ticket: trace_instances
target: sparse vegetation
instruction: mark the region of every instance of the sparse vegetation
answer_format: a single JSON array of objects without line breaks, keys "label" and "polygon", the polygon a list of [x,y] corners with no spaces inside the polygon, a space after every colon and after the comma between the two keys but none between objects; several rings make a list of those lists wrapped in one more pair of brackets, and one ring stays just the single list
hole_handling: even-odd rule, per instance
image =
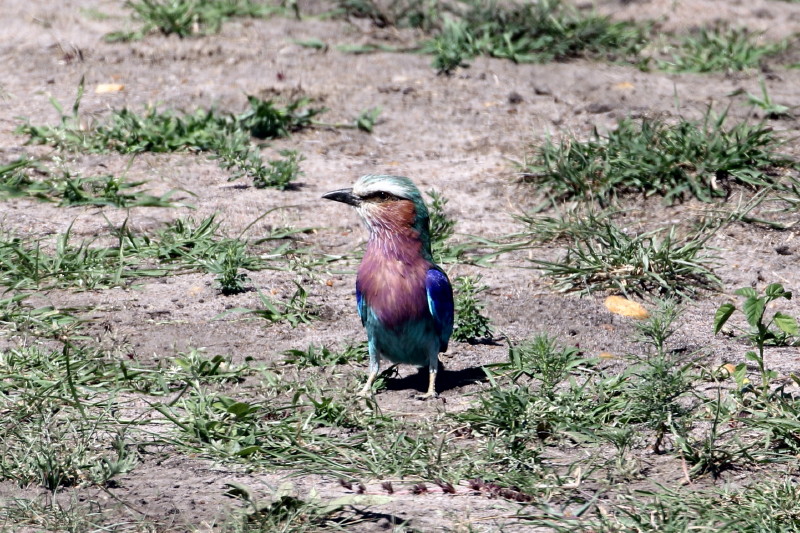
[{"label": "sparse vegetation", "polygon": [[447,242],[455,233],[454,229],[456,222],[444,211],[449,200],[436,191],[432,190],[427,192],[430,203],[429,209],[430,221],[431,248],[436,261],[440,262],[448,256],[450,251]]},{"label": "sparse vegetation", "polygon": [[296,289],[288,301],[282,302],[277,302],[259,291],[258,294],[262,308],[258,309],[238,308],[230,310],[231,313],[239,313],[265,319],[269,322],[286,322],[294,328],[301,324],[308,324],[316,318],[316,310],[314,305],[308,301],[306,289],[301,284],[294,282]]},{"label": "sparse vegetation", "polygon": [[576,238],[561,261],[532,260],[547,276],[553,278],[555,289],[563,291],[578,291],[585,294],[597,291],[615,290],[627,294],[639,295],[652,294],[666,296],[690,297],[700,290],[718,287],[721,281],[713,272],[714,257],[705,254],[706,243],[713,234],[713,228],[704,228],[694,235],[681,239],[677,237],[675,227],[631,236],[611,222],[605,221],[597,226],[595,235]]},{"label": "sparse vegetation", "polygon": [[[738,290],[734,293],[745,298],[742,309],[749,326],[747,335],[756,348],[756,351],[748,351],[744,358],[757,364],[761,380],[760,394],[765,397],[769,392],[770,383],[778,376],[777,372],[768,368],[765,357],[765,348],[769,345],[784,345],[793,343],[800,332],[795,318],[779,311],[774,312],[771,318],[766,319],[765,314],[768,306],[771,302],[782,299],[791,300],[792,292],[785,290],[782,284],[778,283],[768,285],[763,296],[759,296],[756,290],[751,287],[745,287]],[[735,304],[725,303],[720,306],[715,315],[714,322],[714,334],[719,333],[736,310]],[[743,366],[736,370],[743,370]]]},{"label": "sparse vegetation", "polygon": [[776,182],[771,172],[775,167],[790,166],[791,160],[777,152],[781,144],[770,128],[763,124],[752,125],[744,122],[729,126],[726,113],[716,115],[709,109],[701,122],[681,119],[675,125],[663,119],[621,120],[616,129],[603,136],[595,130],[592,139],[585,141],[569,136],[558,142],[549,140],[535,150],[533,157],[523,167],[526,178],[536,184],[544,187],[557,197],[594,200],[605,206],[620,195],[633,192],[662,195],[670,203],[689,197],[694,197],[707,202],[726,194],[725,181],[733,181],[755,188],[769,187]]},{"label": "sparse vegetation", "polygon": [[[660,70],[676,72],[732,72],[757,68],[769,57],[778,55],[789,47],[788,41],[762,43],[760,34],[722,24],[694,29],[687,34],[669,35],[663,51],[651,52],[658,37],[652,33],[653,22],[616,21],[606,16],[586,12],[560,0],[500,3],[482,0],[447,1],[419,2],[394,2],[389,10],[374,0],[340,1],[344,13],[351,16],[370,18],[376,26],[409,26],[422,29],[433,37],[419,46],[422,51],[433,55],[433,67],[441,74],[452,74],[456,69],[469,66],[469,62],[474,56],[484,55],[511,60],[519,63],[560,61],[580,57],[602,58],[612,61],[626,61],[647,70],[652,63]],[[347,51],[362,53],[380,50],[401,51],[384,45],[358,45]]]},{"label": "sparse vegetation", "polygon": [[667,341],[675,332],[675,321],[679,315],[679,310],[674,301],[662,300],[649,318],[637,324],[639,340],[644,349],[644,354],[631,354],[627,358],[631,364],[626,373],[628,409],[623,416],[626,422],[633,424],[642,424],[654,432],[653,450],[660,454],[664,437],[674,430],[683,436],[684,428],[683,417],[692,412],[692,403],[685,400],[697,379],[694,372],[696,354],[675,352],[668,349]]},{"label": "sparse vegetation", "polygon": [[311,118],[325,110],[321,108],[306,108],[310,101],[304,99],[293,100],[284,108],[277,108],[273,102],[249,97],[250,109],[238,116],[223,115],[211,110],[198,110],[192,114],[181,114],[169,111],[161,112],[152,107],[143,116],[127,109],[115,111],[104,121],[87,130],[80,124],[79,109],[84,90],[82,80],[70,115],[66,115],[56,100],[50,100],[62,116],[59,126],[35,126],[28,123],[19,127],[16,132],[29,136],[29,142],[52,145],[61,149],[94,152],[115,151],[126,154],[146,152],[168,152],[192,150],[210,153],[212,158],[217,159],[222,167],[233,171],[232,179],[244,176],[252,177],[255,187],[286,188],[298,175],[301,158],[296,151],[283,151],[284,159],[263,164],[258,147],[251,144],[250,135],[260,138],[277,138],[311,125]]},{"label": "sparse vegetation", "polygon": [[125,278],[132,276],[132,263],[112,247],[93,247],[90,242],[84,241],[76,244],[69,228],[65,233],[58,235],[51,251],[45,249],[41,241],[28,241],[9,235],[0,237],[0,284],[12,289],[21,289],[67,287],[90,289],[120,285]]},{"label": "sparse vegetation", "polygon": [[763,111],[765,118],[772,120],[785,119],[789,119],[793,118],[792,108],[788,106],[777,103],[770,97],[763,77],[760,81],[761,94],[757,95],[747,92],[747,100],[748,104]]},{"label": "sparse vegetation", "polygon": [[[136,27],[124,37],[145,42],[97,43],[103,31],[120,28],[119,9],[105,15],[80,0],[71,12],[34,0],[35,17],[17,17],[12,34],[23,55],[5,58],[11,77],[0,88],[0,116],[25,136],[0,148],[0,527],[15,531],[175,531],[213,529],[231,533],[402,530],[502,531],[524,529],[618,533],[632,531],[799,532],[800,407],[795,290],[800,177],[792,155],[793,73],[770,64],[795,53],[765,36],[716,24],[681,34],[657,34],[662,25],[622,20],[622,7],[609,18],[580,3],[465,0],[339,0],[327,3],[255,0],[130,0],[122,9]],[[351,286],[364,242],[352,216],[326,219],[319,195],[367,172],[405,174],[427,187],[433,259],[447,269],[455,288],[456,324],[449,351],[440,357],[436,399],[420,402],[412,394],[428,385],[429,371],[384,364],[368,398],[360,397],[368,356]],[[42,125],[42,91],[68,95],[82,71],[93,84],[114,81],[118,90],[79,95],[54,125]],[[275,96],[247,98],[245,111],[185,110],[147,102],[235,102],[247,91]],[[785,4],[773,1],[756,15],[719,3],[720,13],[741,13],[741,24],[784,24]],[[507,158],[532,135],[539,139],[514,180]],[[640,312],[627,314],[602,302],[604,293],[623,293]],[[421,75],[428,60],[389,54],[429,52],[445,78]],[[674,96],[667,76],[654,81],[648,67],[679,72]],[[528,68],[477,56],[528,62],[576,61]],[[721,114],[702,107],[725,98],[733,103]],[[323,104],[332,106],[336,123],[319,122]],[[696,25],[676,8],[671,24]],[[588,104],[608,102],[612,111],[595,113]],[[59,36],[54,46],[41,46],[43,34]],[[197,156],[218,162],[196,169]],[[265,20],[274,11],[296,18]],[[380,56],[343,58],[342,51]],[[247,176],[248,185],[225,182]],[[13,118],[15,108],[32,118]]]},{"label": "sparse vegetation", "polygon": [[372,133],[375,126],[381,113],[381,109],[377,107],[367,109],[361,112],[355,120],[355,125],[357,129],[368,133]]},{"label": "sparse vegetation", "polygon": [[491,338],[493,333],[489,318],[483,314],[485,305],[478,297],[482,292],[487,290],[488,286],[481,284],[481,276],[460,276],[454,280],[455,308],[455,318],[454,329],[452,339],[463,342],[474,342]]},{"label": "sparse vegetation", "polygon": [[284,352],[286,364],[293,364],[300,368],[309,367],[325,367],[335,365],[342,365],[350,363],[361,363],[367,360],[368,352],[366,343],[362,343],[355,345],[349,345],[340,351],[334,351],[325,346],[319,347],[312,345],[305,350],[292,349]]},{"label": "sparse vegetation", "polygon": [[[155,196],[140,188],[147,182],[129,182],[122,177],[107,175],[87,177],[73,173],[67,167],[54,171],[44,168],[30,160],[22,159],[0,168],[0,195],[7,197],[27,196],[49,201],[57,201],[59,205],[74,206],[111,206],[119,208],[142,207],[179,207],[183,204],[170,200],[176,191],[170,191],[160,196]],[[31,169],[36,166],[39,178],[32,176]]]},{"label": "sparse vegetation", "polygon": [[273,188],[283,189],[287,187],[303,173],[300,169],[300,164],[305,158],[295,150],[283,150],[279,153],[284,158],[269,161],[266,171],[256,171],[254,174],[253,183],[255,187],[260,188],[275,187]]},{"label": "sparse vegetation", "polygon": [[645,29],[630,23],[613,21],[607,17],[591,14],[585,14],[558,0],[549,0],[535,3],[514,3],[500,5],[489,2],[468,2],[469,7],[459,19],[446,19],[441,32],[424,50],[434,54],[433,66],[441,73],[450,73],[475,55],[488,55],[521,63],[558,61],[581,56],[615,58],[635,57],[645,43]]},{"label": "sparse vegetation", "polygon": [[734,533],[745,523],[754,531],[777,531],[796,532],[798,518],[791,502],[798,492],[788,477],[779,478],[751,484],[745,489],[721,488],[701,490],[667,489],[637,491],[622,498],[622,502],[612,515],[578,521],[565,517],[537,519],[532,523],[551,527],[559,533],[574,532],[587,533],[597,531],[607,532],[632,530],[653,531],[685,531],[692,527],[701,527],[728,533]]},{"label": "sparse vegetation", "polygon": [[373,0],[337,0],[338,8],[347,16],[351,17],[368,18],[378,27],[384,27],[388,26],[417,28],[428,31],[434,28],[440,22],[442,11],[447,11],[449,7],[446,2],[437,0],[400,0],[383,5]]},{"label": "sparse vegetation", "polygon": [[447,213],[446,207],[449,200],[435,190],[431,190],[426,193],[429,200],[429,206],[431,246],[433,258],[437,264],[448,263],[457,263],[464,259],[467,248],[467,244],[453,244],[456,222],[451,215]]},{"label": "sparse vegetation", "polygon": [[133,11],[135,21],[141,24],[139,29],[132,31],[119,31],[110,33],[105,36],[106,41],[128,41],[141,39],[155,30],[163,35],[176,35],[182,38],[218,32],[226,19],[236,17],[249,17],[254,18],[265,17],[274,13],[278,10],[262,2],[251,0],[126,0],[125,6]]},{"label": "sparse vegetation", "polygon": [[717,26],[712,28],[700,28],[686,37],[672,49],[671,58],[657,61],[658,67],[663,70],[678,72],[715,72],[740,71],[759,67],[764,58],[783,52],[789,44],[785,42],[760,44],[758,36],[744,28],[733,28],[725,26]]}]

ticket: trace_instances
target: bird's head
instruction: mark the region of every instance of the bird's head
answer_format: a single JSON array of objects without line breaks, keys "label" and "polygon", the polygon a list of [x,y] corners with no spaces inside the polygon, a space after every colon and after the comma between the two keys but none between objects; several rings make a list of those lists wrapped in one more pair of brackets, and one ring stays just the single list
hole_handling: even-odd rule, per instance
[{"label": "bird's head", "polygon": [[323,198],[341,202],[354,206],[372,234],[377,236],[406,232],[410,229],[415,231],[425,243],[429,240],[429,213],[419,190],[409,178],[400,176],[380,175],[364,175],[351,188],[337,190],[324,194]]}]

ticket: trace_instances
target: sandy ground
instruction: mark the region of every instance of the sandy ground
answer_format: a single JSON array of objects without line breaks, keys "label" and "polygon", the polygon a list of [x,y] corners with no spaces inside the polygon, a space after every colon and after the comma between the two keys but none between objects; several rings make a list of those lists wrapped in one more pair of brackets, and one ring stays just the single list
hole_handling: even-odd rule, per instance
[{"label": "sandy ground", "polygon": [[[457,220],[456,232],[494,239],[521,229],[511,216],[533,205],[536,193],[516,179],[513,161],[522,160],[533,144],[564,131],[587,137],[593,129],[606,130],[624,116],[700,116],[709,104],[730,107],[731,117],[742,118],[752,112],[729,95],[740,89],[758,94],[759,74],[676,75],[585,61],[530,66],[480,57],[451,77],[437,76],[426,55],[380,53],[352,56],[335,50],[337,44],[376,42],[399,45],[413,41],[410,33],[373,29],[362,21],[277,18],[227,21],[219,35],[184,40],[153,35],[135,43],[105,43],[102,36],[129,23],[121,2],[77,0],[59,2],[5,0],[0,33],[0,163],[24,154],[45,156],[50,148],[26,145],[14,129],[25,118],[36,124],[54,124],[59,117],[47,99],[53,97],[69,109],[82,77],[87,87],[81,109],[86,121],[102,119],[112,109],[215,107],[235,113],[246,108],[246,95],[305,95],[329,109],[323,117],[328,122],[349,121],[366,108],[382,108],[374,133],[321,127],[305,130],[263,149],[266,158],[287,147],[305,155],[298,189],[285,191],[250,188],[245,180],[230,183],[226,172],[200,154],[145,154],[140,156],[64,154],[69,166],[84,173],[125,173],[130,180],[146,180],[154,194],[180,188],[193,209],[61,208],[26,198],[0,203],[0,224],[5,231],[43,237],[72,229],[77,238],[103,238],[126,219],[136,231],[152,230],[182,215],[199,219],[216,212],[226,233],[234,236],[267,210],[281,206],[248,229],[254,239],[279,226],[318,228],[301,238],[329,253],[346,253],[366,237],[355,214],[319,197],[327,191],[349,185],[364,173],[389,173],[410,176],[422,190],[437,189],[449,199],[448,213]],[[214,319],[231,307],[259,307],[255,291],[223,298],[214,287],[212,274],[190,274],[137,283],[135,287],[82,292],[54,291],[36,297],[62,306],[90,306],[93,323],[108,344],[125,343],[131,357],[146,365],[196,346],[242,360],[275,361],[285,349],[360,341],[364,337],[354,306],[354,274],[333,269],[305,273],[302,280],[312,301],[321,306],[323,319],[295,328],[252,321]],[[451,264],[449,276],[480,273],[490,289],[484,296],[494,326],[511,339],[523,339],[543,330],[580,347],[588,355],[628,351],[631,325],[603,308],[603,295],[588,297],[556,293],[530,264],[527,252],[502,257],[493,269]],[[164,530],[208,529],[222,521],[235,502],[223,496],[225,482],[238,480],[266,493],[282,482],[279,474],[237,471],[198,457],[173,456],[167,449],[146,459],[108,492],[75,489],[61,496],[125,507],[135,517],[157,522]],[[706,348],[711,362],[740,361],[744,345],[711,334],[713,311],[739,287],[776,281],[798,289],[797,234],[735,224],[712,239],[725,290],[688,302],[675,343],[689,349]],[[667,30],[678,31],[722,19],[765,31],[765,39],[784,38],[796,30],[800,5],[775,1],[721,2],[697,0],[616,2],[601,1],[598,8],[619,18],[655,19]],[[423,385],[412,369],[400,369],[403,379],[377,398],[384,410],[414,410],[430,415],[467,406],[469,394],[486,385],[462,378],[481,374],[480,365],[505,360],[507,347],[502,342],[479,345],[455,343],[443,359],[442,400],[419,404],[408,396]],[[513,503],[476,497],[434,495],[418,498],[398,495],[364,531],[388,528],[391,515],[409,520],[418,531],[460,530],[475,518],[475,527],[494,531],[500,518],[514,513]],[[698,217],[704,206],[691,202],[675,207],[633,199],[626,205],[630,229]],[[769,93],[777,103],[798,104],[800,71],[779,68],[765,78]],[[253,287],[286,297],[293,291],[294,273],[267,270],[250,274]],[[344,493],[334,480],[313,476],[294,481],[301,493],[314,488],[331,498]],[[783,375],[798,369],[796,349],[775,350],[772,365]],[[790,141],[785,151],[797,153],[796,120],[773,121],[772,126]],[[0,498],[35,494],[38,490],[0,483]],[[559,258],[564,250],[553,244],[532,252],[541,258]],[[666,483],[683,477],[677,462],[659,472]],[[294,44],[312,37],[330,44],[324,52]],[[124,83],[123,92],[95,94],[99,83]],[[782,310],[797,313],[797,304],[787,301]],[[791,255],[775,252],[785,244]]]}]

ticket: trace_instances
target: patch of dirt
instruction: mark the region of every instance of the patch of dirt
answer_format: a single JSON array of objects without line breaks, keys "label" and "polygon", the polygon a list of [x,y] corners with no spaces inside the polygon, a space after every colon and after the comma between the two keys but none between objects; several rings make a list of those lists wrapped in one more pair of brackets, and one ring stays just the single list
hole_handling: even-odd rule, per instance
[{"label": "patch of dirt", "polygon": [[[730,95],[741,89],[760,95],[759,74],[675,75],[583,60],[534,66],[478,57],[452,77],[437,76],[426,55],[381,53],[357,55],[338,52],[335,45],[380,40],[399,45],[414,41],[409,33],[382,31],[340,20],[274,18],[226,21],[220,34],[191,40],[151,35],[141,42],[106,44],[102,35],[129,25],[128,12],[116,1],[5,0],[0,35],[0,89],[0,163],[25,154],[48,155],[49,147],[29,146],[14,131],[22,117],[34,124],[55,124],[59,116],[47,100],[52,97],[69,110],[82,78],[87,89],[80,108],[86,120],[101,120],[112,109],[192,109],[211,107],[237,113],[246,107],[246,95],[305,95],[328,108],[326,122],[348,122],[366,108],[380,107],[382,115],[373,133],[322,127],[305,130],[264,148],[265,157],[285,148],[296,148],[306,157],[298,189],[285,191],[254,189],[244,180],[231,182],[215,162],[194,154],[147,154],[139,156],[66,154],[69,166],[86,174],[123,174],[159,195],[173,189],[190,208],[66,208],[21,197],[0,203],[0,226],[8,232],[47,238],[71,228],[76,239],[110,239],[110,230],[126,221],[134,231],[151,231],[182,215],[201,219],[216,212],[226,234],[259,238],[277,226],[318,228],[300,238],[328,253],[345,253],[366,239],[356,214],[320,197],[327,191],[348,186],[367,172],[409,175],[423,191],[434,188],[450,199],[446,210],[457,221],[456,232],[493,239],[520,230],[512,216],[530,208],[535,200],[529,186],[518,182],[513,164],[547,136],[570,132],[582,138],[610,128],[625,116],[701,116],[710,104],[728,108],[732,118],[743,118],[751,112]],[[130,287],[80,292],[54,291],[36,295],[34,302],[65,307],[85,307],[91,333],[142,364],[153,364],[195,347],[232,356],[234,361],[280,362],[284,349],[359,342],[365,337],[355,309],[354,272],[331,269],[307,273],[308,299],[321,307],[323,319],[296,327],[222,314],[235,308],[259,308],[256,291],[224,298],[215,288],[212,274],[190,274],[137,282]],[[163,530],[214,530],[239,503],[224,496],[226,481],[242,482],[267,495],[286,479],[272,473],[236,471],[197,456],[170,457],[167,451],[145,460],[106,491],[70,489],[56,496],[64,501],[91,501],[130,519],[153,521]],[[630,352],[631,323],[606,311],[602,295],[583,297],[557,293],[530,263],[527,251],[504,256],[491,268],[456,265],[449,268],[450,277],[480,273],[490,290],[483,295],[495,329],[514,341],[548,331],[590,356]],[[714,310],[740,287],[779,281],[790,289],[800,288],[796,257],[800,250],[796,230],[780,232],[734,224],[712,239],[725,294],[707,294],[687,304],[675,342],[679,348],[706,350],[714,363],[741,362],[746,345],[712,333]],[[416,531],[533,530],[509,522],[516,509],[512,502],[475,495],[462,486],[460,496],[397,494],[389,505],[372,508],[360,531],[377,531],[407,520]],[[655,19],[668,30],[683,30],[720,19],[765,32],[764,39],[784,38],[795,32],[800,5],[786,2],[641,1],[600,1],[600,9],[618,18]],[[442,359],[441,400],[421,403],[408,397],[426,385],[413,368],[405,368],[376,399],[386,413],[414,411],[419,417],[466,408],[471,394],[486,386],[480,366],[507,359],[507,345],[454,343]],[[627,210],[648,214],[635,220],[655,224],[697,216],[705,206],[691,202],[670,208],[655,200],[628,199]],[[800,71],[787,69],[766,76],[767,89],[775,101],[792,105],[800,98]],[[267,270],[250,274],[252,287],[285,299],[293,293],[293,273]],[[349,493],[334,480],[313,476],[293,480],[300,495],[312,489],[330,499]],[[656,480],[675,485],[684,477],[679,461],[653,457]],[[783,375],[799,370],[796,348],[770,350],[770,364]],[[37,492],[1,482],[0,502]],[[794,119],[770,123],[784,138],[795,139],[798,125]],[[536,252],[542,258],[560,258],[564,248],[553,244]],[[124,83],[119,93],[96,94],[97,83]],[[330,45],[325,51],[306,48],[296,43],[313,37]],[[780,309],[796,316],[800,308],[796,301],[784,302]],[[798,142],[791,140],[785,152],[798,154]],[[273,208],[279,208],[252,225],[252,221]],[[378,479],[367,488],[380,493]]]}]

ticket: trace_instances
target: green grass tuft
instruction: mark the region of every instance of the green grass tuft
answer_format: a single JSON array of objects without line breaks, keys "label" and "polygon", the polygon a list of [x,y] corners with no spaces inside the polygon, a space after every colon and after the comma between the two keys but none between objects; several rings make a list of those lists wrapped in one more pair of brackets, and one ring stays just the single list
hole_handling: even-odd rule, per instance
[{"label": "green grass tuft", "polygon": [[285,357],[284,362],[288,364],[293,364],[300,368],[311,367],[324,367],[348,364],[352,362],[358,363],[362,363],[367,360],[368,352],[366,342],[354,345],[347,345],[342,350],[336,351],[332,350],[325,346],[318,347],[311,344],[306,350],[292,349],[284,352]]},{"label": "green grass tuft", "polygon": [[718,287],[721,282],[711,269],[715,260],[704,253],[706,241],[714,234],[710,229],[681,240],[677,238],[674,228],[630,236],[611,222],[604,222],[597,230],[596,235],[583,239],[577,239],[562,260],[556,262],[536,260],[532,261],[543,271],[544,275],[553,278],[557,291],[578,291],[583,294],[599,291],[615,290],[628,295],[641,295],[652,294],[664,296],[690,297],[700,290]]},{"label": "green grass tuft", "polygon": [[180,114],[169,111],[160,112],[153,108],[141,115],[127,109],[113,111],[107,119],[88,129],[81,128],[78,112],[83,92],[82,81],[71,115],[64,114],[60,105],[53,100],[54,105],[61,115],[60,125],[56,126],[37,126],[27,123],[17,128],[17,133],[29,136],[29,142],[55,146],[62,149],[91,152],[115,151],[126,154],[149,152],[163,153],[181,151],[193,151],[208,152],[222,167],[233,171],[232,179],[244,176],[252,178],[256,187],[273,187],[284,190],[300,173],[299,163],[302,159],[295,151],[282,152],[285,159],[264,164],[258,147],[251,143],[251,135],[272,138],[284,137],[295,131],[310,126],[312,118],[325,109],[307,107],[309,101],[302,98],[291,102],[284,108],[277,107],[272,101],[265,101],[249,96],[250,109],[239,116],[224,115],[210,110],[198,110],[192,114]]},{"label": "green grass tuft", "polygon": [[463,259],[467,246],[460,244],[452,244],[451,241],[455,234],[456,221],[447,212],[446,207],[449,200],[444,196],[433,189],[426,193],[429,199],[428,206],[430,222],[431,249],[434,262],[439,263],[457,263]]},{"label": "green grass tuft", "polygon": [[433,55],[433,67],[441,74],[450,74],[458,68],[467,67],[473,57],[483,55],[507,59],[521,63],[562,61],[578,57],[630,62],[646,70],[652,63],[660,70],[675,72],[725,72],[740,71],[759,67],[765,59],[779,54],[788,48],[788,41],[761,44],[759,35],[742,28],[734,28],[721,24],[708,28],[699,28],[686,35],[669,35],[666,51],[653,54],[647,50],[657,47],[656,23],[650,22],[618,21],[559,0],[542,0],[537,2],[478,0],[431,1],[411,0],[387,3],[374,0],[339,0],[340,11],[347,16],[369,18],[377,26],[413,27],[421,29],[429,38],[413,48],[401,49],[379,44],[340,46],[342,50],[352,53],[419,51]]},{"label": "green grass tuft", "polygon": [[585,363],[578,349],[572,346],[560,346],[556,339],[546,335],[538,335],[531,340],[514,345],[509,348],[509,364],[494,367],[508,370],[513,381],[519,380],[522,376],[535,377],[540,380],[541,392],[550,399],[554,398],[556,388],[568,375],[571,370]]},{"label": "green grass tuft", "polygon": [[546,527],[557,533],[614,533],[622,531],[656,531],[664,533],[684,533],[689,531],[704,530],[726,533],[736,533],[742,531],[765,533],[779,531],[786,533],[800,533],[800,514],[797,510],[796,499],[800,494],[795,483],[788,477],[750,483],[744,488],[725,487],[708,490],[692,488],[674,489],[661,485],[657,489],[636,491],[621,497],[611,512],[593,517],[583,517],[579,520],[569,516],[560,517],[561,520],[550,518],[537,518],[531,522],[532,526]]},{"label": "green grass tuft", "polygon": [[271,100],[263,100],[254,96],[248,96],[249,109],[235,118],[236,127],[249,131],[252,136],[261,139],[270,139],[288,137],[291,133],[311,127],[316,116],[324,112],[325,108],[318,108],[310,107],[311,100],[307,98],[299,98],[290,102],[284,107],[279,107]]},{"label": "green grass tuft", "polygon": [[[57,201],[62,206],[88,205],[97,206],[110,206],[119,208],[140,207],[179,207],[183,205],[169,200],[177,191],[170,191],[160,196],[151,195],[147,191],[138,189],[147,182],[130,182],[119,176],[105,175],[86,177],[72,172],[66,168],[62,168],[59,172],[55,172],[35,162],[23,159],[0,168],[0,196],[10,197],[27,196],[49,201]],[[38,178],[33,177],[30,169],[34,168]]]},{"label": "green grass tuft", "polygon": [[632,354],[625,357],[630,365],[625,372],[626,385],[623,393],[628,403],[626,411],[621,415],[625,422],[632,425],[642,424],[655,433],[652,445],[654,452],[661,453],[662,440],[675,428],[681,428],[682,418],[691,413],[695,404],[685,399],[692,390],[697,377],[694,372],[694,366],[697,355],[668,350],[666,342],[675,332],[675,320],[680,316],[680,310],[675,302],[670,300],[662,300],[645,321],[636,323],[638,339],[646,348],[643,354]]},{"label": "green grass tuft", "polygon": [[646,42],[644,29],[629,22],[614,22],[607,17],[594,14],[585,15],[572,7],[557,0],[534,2],[499,4],[492,2],[471,2],[468,10],[459,19],[446,19],[440,35],[424,47],[425,52],[434,53],[434,66],[438,72],[448,74],[474,56],[483,55],[508,59],[521,63],[558,61],[578,57],[601,57],[615,59],[635,56]]},{"label": "green grass tuft", "polygon": [[605,223],[615,213],[608,211],[597,211],[592,207],[581,204],[557,209],[555,215],[545,215],[535,211],[518,215],[514,215],[514,219],[525,225],[525,230],[521,233],[535,243],[547,243],[557,241],[586,240],[596,235],[598,227]]},{"label": "green grass tuft", "polygon": [[112,42],[136,40],[141,39],[155,30],[163,35],[176,35],[183,38],[201,34],[217,33],[225,20],[235,17],[244,17],[257,18],[269,16],[279,10],[262,2],[251,0],[127,0],[124,6],[134,11],[134,19],[141,22],[141,28],[131,32],[113,32],[106,35],[105,39]]},{"label": "green grass tuft", "polygon": [[485,305],[478,297],[481,293],[487,290],[488,286],[481,284],[481,276],[460,276],[454,280],[455,308],[455,318],[452,338],[457,341],[464,342],[474,342],[492,338],[493,332],[489,319],[483,313]]},{"label": "green grass tuft", "polygon": [[389,26],[417,28],[429,32],[440,24],[442,13],[450,7],[446,2],[438,0],[396,0],[392,2],[381,2],[377,0],[336,0],[337,7],[344,16],[370,19],[376,27],[385,27]]},{"label": "green grass tuft", "polygon": [[269,161],[264,172],[260,168],[256,168],[252,171],[253,177],[253,185],[257,188],[269,188],[285,189],[294,181],[304,173],[300,168],[300,163],[305,159],[303,155],[294,150],[281,150],[280,155],[284,158]]},{"label": "green grass tuft", "polygon": [[788,42],[759,44],[759,34],[755,34],[744,28],[733,28],[722,26],[717,26],[710,28],[701,28],[694,33],[684,37],[682,42],[676,46],[670,60],[657,60],[658,69],[674,72],[697,72],[695,73],[741,71],[759,67],[763,59],[780,53],[788,47]]},{"label": "green grass tuft", "polygon": [[307,292],[304,287],[296,282],[294,282],[296,289],[288,301],[276,301],[259,291],[258,295],[262,307],[258,309],[242,308],[229,309],[225,314],[236,313],[251,315],[266,320],[271,323],[286,322],[292,327],[296,327],[302,324],[309,324],[318,318],[318,307],[308,300]]},{"label": "green grass tuft", "polygon": [[445,208],[449,200],[444,196],[434,190],[427,191],[430,202],[429,209],[431,245],[434,261],[439,262],[449,259],[452,255],[452,251],[446,242],[453,237],[456,221],[446,213]]},{"label": "green grass tuft", "polygon": [[706,202],[726,194],[724,182],[729,180],[757,188],[767,187],[775,182],[769,172],[776,167],[790,164],[788,158],[775,152],[780,145],[770,128],[762,124],[752,125],[744,123],[726,127],[726,114],[714,115],[710,109],[701,122],[681,118],[675,125],[661,119],[645,119],[639,122],[628,119],[621,120],[617,128],[604,136],[595,131],[592,139],[581,141],[571,136],[557,143],[549,141],[537,149],[532,161],[523,168],[527,178],[559,197],[598,201],[606,205],[621,193],[638,192],[647,195],[659,194],[672,203],[690,195]]},{"label": "green grass tuft", "polygon": [[780,104],[774,101],[768,93],[763,77],[760,81],[761,94],[757,95],[747,92],[747,101],[749,105],[756,107],[763,111],[764,117],[770,120],[789,119],[794,118],[792,107]]},{"label": "green grass tuft", "polygon": [[44,247],[41,241],[28,242],[19,238],[11,236],[0,237],[0,284],[14,289],[69,287],[84,289],[102,288],[120,285],[123,278],[131,275],[130,269],[131,263],[113,247],[100,248],[92,247],[90,242],[84,241],[78,244],[72,243],[71,227],[64,233],[57,236],[52,251]]}]

